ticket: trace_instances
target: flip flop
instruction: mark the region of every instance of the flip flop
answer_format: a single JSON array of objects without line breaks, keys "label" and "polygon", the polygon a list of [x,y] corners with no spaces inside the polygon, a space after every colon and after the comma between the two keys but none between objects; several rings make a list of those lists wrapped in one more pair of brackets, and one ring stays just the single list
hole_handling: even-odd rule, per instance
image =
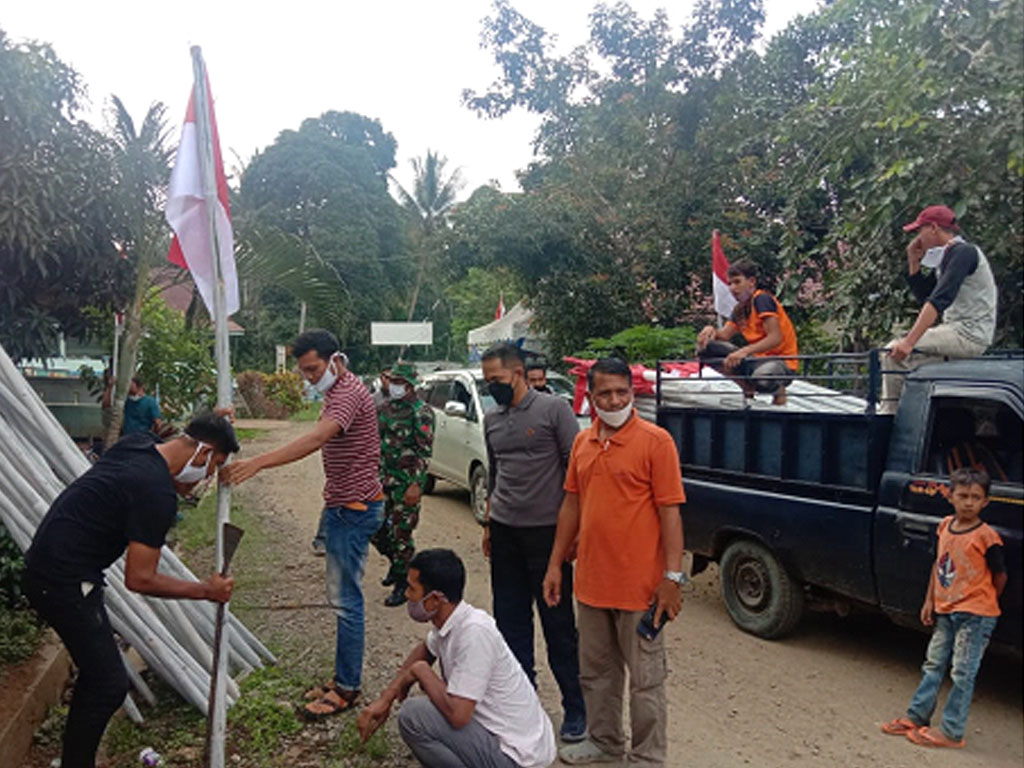
[{"label": "flip flop", "polygon": [[302,713],[305,718],[312,721],[318,721],[349,710],[354,709],[359,699],[360,691],[353,691],[350,696],[342,695],[338,690],[331,690],[319,699],[308,703],[302,708]]},{"label": "flip flop", "polygon": [[965,746],[965,739],[954,740],[945,735],[940,729],[925,726],[913,731],[907,732],[906,737],[914,743],[922,746],[952,748],[959,749]]},{"label": "flip flop", "polygon": [[906,717],[898,717],[886,723],[879,725],[882,732],[889,735],[906,735],[908,732],[917,730],[920,727]]}]

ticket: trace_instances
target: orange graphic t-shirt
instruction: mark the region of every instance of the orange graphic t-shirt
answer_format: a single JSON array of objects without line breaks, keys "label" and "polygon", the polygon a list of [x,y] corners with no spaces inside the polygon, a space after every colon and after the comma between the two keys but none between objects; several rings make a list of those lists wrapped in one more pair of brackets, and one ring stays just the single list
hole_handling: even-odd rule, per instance
[{"label": "orange graphic t-shirt", "polygon": [[1002,546],[1002,539],[991,527],[982,522],[965,531],[953,531],[949,528],[956,517],[948,516],[941,521],[937,530],[938,538],[937,559],[934,574],[934,590],[935,612],[944,614],[958,611],[967,612],[975,615],[995,617],[1001,615],[998,599],[986,555],[991,546]]}]

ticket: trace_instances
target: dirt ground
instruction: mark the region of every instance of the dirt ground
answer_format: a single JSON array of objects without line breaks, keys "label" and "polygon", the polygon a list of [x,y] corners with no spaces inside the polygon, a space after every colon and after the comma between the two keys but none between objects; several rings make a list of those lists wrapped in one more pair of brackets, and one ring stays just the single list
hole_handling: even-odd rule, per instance
[{"label": "dirt ground", "polygon": [[[1024,765],[1021,662],[991,654],[985,659],[976,688],[965,751],[934,751],[879,733],[877,723],[902,713],[916,685],[927,637],[874,616],[809,615],[794,635],[783,641],[767,642],[742,633],[731,623],[719,596],[714,566],[684,588],[685,601],[682,616],[666,630],[669,665],[669,765],[707,768],[833,766],[875,768],[1009,768]],[[233,606],[249,627],[280,652],[282,669],[310,680],[330,677],[333,663],[334,616],[324,605],[324,560],[311,555],[310,544],[320,511],[323,476],[318,453],[296,464],[264,472],[240,487],[237,496],[256,535],[242,543],[234,563],[237,582]],[[447,546],[460,553],[468,568],[467,600],[479,607],[491,609],[488,566],[479,549],[480,530],[469,511],[467,492],[440,482],[435,493],[426,498],[416,540],[418,547]],[[364,583],[367,607],[367,648],[363,693],[373,697],[389,680],[411,646],[425,634],[424,628],[408,619],[404,608],[388,608],[381,604],[388,590],[378,584],[387,562],[371,548]],[[362,763],[362,758],[332,758],[350,715],[342,715],[326,726],[307,727],[273,766],[369,765],[399,768],[417,765],[398,737],[393,719],[387,724],[390,753],[383,762]],[[304,432],[309,424],[245,421],[239,425],[267,430],[243,445],[243,457],[268,450]],[[557,688],[547,668],[538,631],[539,692],[557,730],[561,718]]]},{"label": "dirt ground", "polygon": [[[719,596],[717,575],[712,567],[685,588],[684,613],[668,631],[670,765],[727,768],[734,766],[852,766],[993,768],[1024,765],[1024,735],[1020,662],[991,654],[985,660],[976,689],[965,751],[950,753],[916,747],[904,739],[880,735],[876,723],[902,713],[917,683],[927,636],[894,625],[878,616],[844,618],[811,614],[793,637],[780,642],[767,642],[742,633],[730,622]],[[295,571],[278,589],[281,601],[315,600],[322,589],[322,561],[309,555],[309,541],[318,517],[322,474],[318,456],[296,465],[266,472],[240,489],[246,507],[280,526],[282,547],[294,554]],[[467,600],[490,610],[489,569],[479,550],[479,529],[471,517],[467,493],[440,482],[435,494],[426,498],[417,537],[418,547],[448,546],[464,557],[468,572]],[[424,630],[406,617],[404,609],[382,606],[386,590],[378,585],[387,562],[371,549],[364,585],[367,598],[367,693],[381,685]],[[331,639],[331,615],[320,611],[273,611],[249,622],[264,631],[287,622],[288,635]],[[272,430],[244,452],[263,450],[300,433],[307,425],[260,424]],[[560,723],[557,688],[545,665],[540,674],[540,695],[556,726]]]}]

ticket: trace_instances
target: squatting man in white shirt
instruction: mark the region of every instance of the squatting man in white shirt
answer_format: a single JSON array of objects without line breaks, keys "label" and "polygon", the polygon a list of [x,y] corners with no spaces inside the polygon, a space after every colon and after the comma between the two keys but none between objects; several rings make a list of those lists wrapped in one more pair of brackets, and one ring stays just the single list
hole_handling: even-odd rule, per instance
[{"label": "squatting man in white shirt", "polygon": [[[386,720],[395,701],[402,701],[397,723],[402,737],[421,764],[431,768],[547,768],[557,756],[553,727],[525,673],[500,634],[492,616],[462,600],[465,583],[465,566],[455,553],[447,549],[429,549],[417,554],[408,565],[407,609],[412,620],[432,624],[425,641],[417,643],[387,688],[361,712],[356,723],[364,743]],[[414,683],[427,695],[406,698]],[[441,676],[434,672],[433,661],[438,660]]]}]

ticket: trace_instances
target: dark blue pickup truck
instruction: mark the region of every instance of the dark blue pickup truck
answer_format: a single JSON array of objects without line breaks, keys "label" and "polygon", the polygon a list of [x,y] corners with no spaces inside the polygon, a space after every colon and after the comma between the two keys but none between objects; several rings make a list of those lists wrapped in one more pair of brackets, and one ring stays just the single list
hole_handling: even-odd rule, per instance
[{"label": "dark blue pickup truck", "polygon": [[688,499],[683,512],[687,549],[694,554],[694,574],[715,560],[720,566],[722,596],[733,621],[744,630],[765,638],[779,638],[794,628],[806,608],[847,612],[858,605],[879,608],[899,623],[916,626],[935,553],[937,524],[953,510],[944,497],[951,469],[965,465],[985,466],[993,480],[990,503],[981,516],[1003,537],[1009,581],[1001,600],[1002,613],[994,640],[1022,649],[1022,522],[1024,518],[1022,459],[1024,361],[1013,358],[946,362],[923,367],[908,376],[895,416],[876,414],[870,403],[864,412],[792,411],[787,408],[731,408],[681,405],[663,396],[663,380],[659,373],[657,422],[672,434],[678,447]]}]

